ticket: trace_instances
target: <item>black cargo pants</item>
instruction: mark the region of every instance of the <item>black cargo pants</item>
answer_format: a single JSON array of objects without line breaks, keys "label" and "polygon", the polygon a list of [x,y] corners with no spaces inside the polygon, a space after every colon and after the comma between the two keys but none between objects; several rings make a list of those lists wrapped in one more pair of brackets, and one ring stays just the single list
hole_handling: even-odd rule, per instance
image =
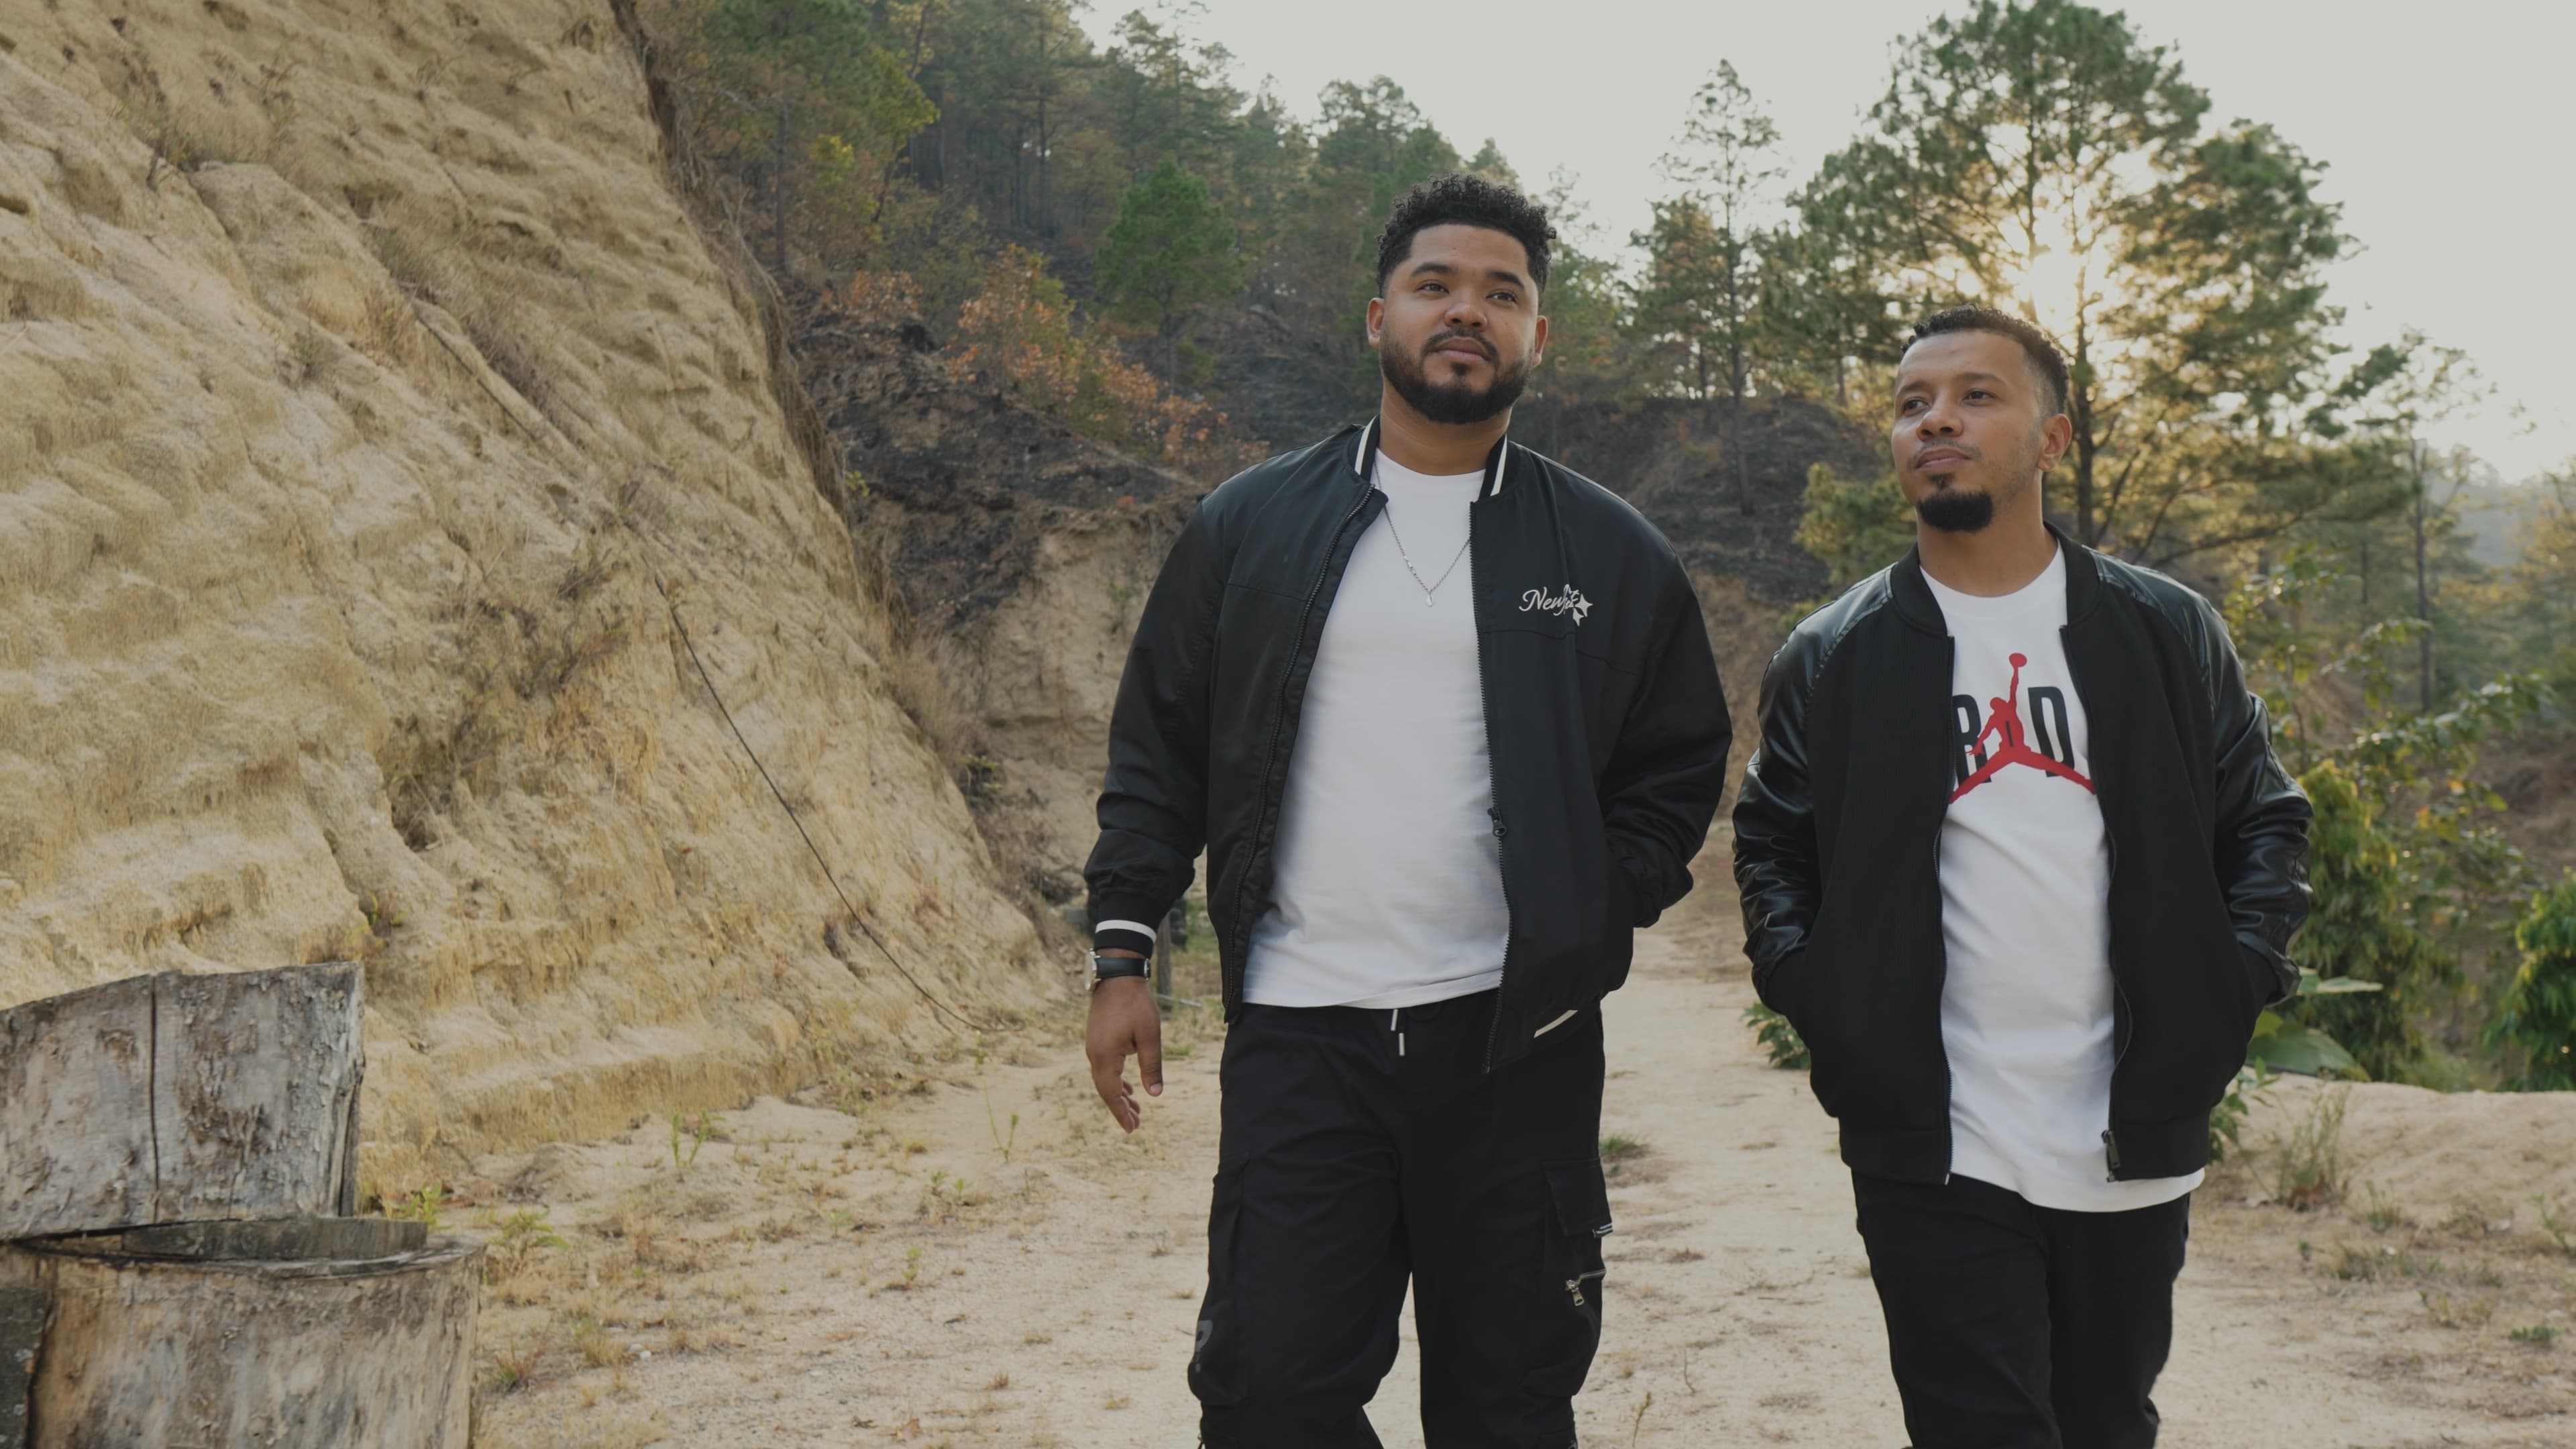
[{"label": "black cargo pants", "polygon": [[2174,1285],[2185,1260],[2190,1197],[2126,1211],[2082,1212],[2037,1207],[2005,1188],[1960,1175],[1935,1186],[1853,1174],[1859,1225],[1885,1315],[1893,1369],[1914,1449],[2152,1449],[2160,1426],[2149,1392],[2167,1360],[2172,1335]]},{"label": "black cargo pants", "polygon": [[1572,1404],[1600,1339],[1604,1237],[1611,1226],[1597,1146],[1604,1072],[1600,1011],[1587,1009],[1539,1037],[1530,1055],[1490,1073],[1484,1069],[1495,1000],[1490,992],[1404,1010],[1248,1006],[1228,1035],[1221,1068],[1222,1135],[1211,1217],[1208,1288],[1189,1372],[1209,1449],[1375,1449],[1380,1443],[1363,1409],[1397,1356],[1399,1314],[1410,1279],[1422,1362],[1421,1402],[1426,1449],[1567,1449],[1575,1443]]}]

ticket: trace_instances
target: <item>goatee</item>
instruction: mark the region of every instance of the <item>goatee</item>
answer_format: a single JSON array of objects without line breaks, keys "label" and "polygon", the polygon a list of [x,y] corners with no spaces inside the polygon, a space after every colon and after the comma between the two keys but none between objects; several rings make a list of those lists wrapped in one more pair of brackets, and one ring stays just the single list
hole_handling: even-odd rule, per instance
[{"label": "goatee", "polygon": [[1971,533],[1982,530],[1992,522],[1995,514],[1995,502],[1991,495],[1982,490],[1940,488],[1927,495],[1916,504],[1916,511],[1921,523],[1938,530],[1955,533]]},{"label": "goatee", "polygon": [[[1529,366],[1507,367],[1497,360],[1494,381],[1480,390],[1461,384],[1435,384],[1427,377],[1420,355],[1406,357],[1396,348],[1381,349],[1381,374],[1406,403],[1431,423],[1446,425],[1470,425],[1486,422],[1512,408],[1524,391]],[[1434,338],[1431,346],[1448,339]]]}]

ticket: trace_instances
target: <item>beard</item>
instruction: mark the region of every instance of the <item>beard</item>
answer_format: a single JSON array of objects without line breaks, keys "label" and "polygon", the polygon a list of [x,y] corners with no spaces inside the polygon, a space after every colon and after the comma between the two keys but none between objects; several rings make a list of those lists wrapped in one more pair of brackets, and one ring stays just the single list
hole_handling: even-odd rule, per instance
[{"label": "beard", "polygon": [[[1949,533],[1973,533],[1990,526],[1997,512],[2000,500],[1986,488],[1936,487],[1915,505],[1916,516],[1926,526]],[[2007,480],[2002,489],[2004,503],[2016,501],[2026,489],[2035,486],[2042,440],[2035,438],[2019,449],[2001,475]]]},{"label": "beard", "polygon": [[1925,525],[1945,532],[1972,533],[1989,526],[1995,514],[1995,499],[1983,489],[1942,488],[1924,497],[1916,506],[1917,518]]},{"label": "beard", "polygon": [[1381,373],[1400,397],[1431,423],[1447,425],[1470,425],[1486,422],[1511,408],[1524,392],[1529,368],[1526,360],[1514,367],[1497,358],[1494,380],[1480,390],[1460,383],[1434,384],[1427,376],[1422,355],[1454,334],[1440,334],[1426,343],[1422,353],[1407,355],[1392,347],[1381,348]]}]

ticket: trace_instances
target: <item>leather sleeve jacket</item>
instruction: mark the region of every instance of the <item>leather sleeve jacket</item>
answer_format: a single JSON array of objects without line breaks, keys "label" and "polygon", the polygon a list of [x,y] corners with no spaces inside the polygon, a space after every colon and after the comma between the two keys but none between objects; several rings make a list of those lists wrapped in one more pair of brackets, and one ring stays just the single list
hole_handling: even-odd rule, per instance
[{"label": "leather sleeve jacket", "polygon": [[[1951,771],[1949,635],[1916,558],[1910,554],[1804,621],[1769,664],[1759,705],[1761,735],[1734,807],[1735,866],[1757,992],[1808,1040],[1819,1099],[1843,1121],[1846,1160],[1879,1174],[1936,1182],[1947,1169],[1947,1079],[1938,1021],[1944,954],[1936,853]],[[2205,1161],[2205,1118],[2241,1065],[2256,1012],[2297,986],[2288,946],[2306,911],[2306,799],[2272,756],[2263,702],[2248,689],[2222,622],[2203,599],[2171,579],[2060,540],[2068,559],[2067,661],[2091,724],[2091,757],[2112,853],[2111,922],[2117,1044],[2109,1138],[2117,1176],[2181,1176]]]}]

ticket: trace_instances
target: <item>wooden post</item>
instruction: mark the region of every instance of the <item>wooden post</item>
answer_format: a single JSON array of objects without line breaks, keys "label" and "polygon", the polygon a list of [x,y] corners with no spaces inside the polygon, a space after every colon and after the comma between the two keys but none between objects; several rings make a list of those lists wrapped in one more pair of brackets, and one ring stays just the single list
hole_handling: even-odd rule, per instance
[{"label": "wooden post", "polygon": [[244,1444],[290,1449],[466,1449],[469,1438],[481,1247],[441,1238],[420,1251],[361,1261],[144,1259],[40,1243],[0,1249],[0,1284],[35,1289],[51,1300],[51,1320],[33,1364],[29,1443],[32,1449],[222,1449]]},{"label": "wooden post", "polygon": [[28,1286],[0,1286],[0,1449],[25,1449],[33,1366],[46,1323],[48,1306],[42,1291]]},{"label": "wooden post", "polygon": [[197,1219],[344,1215],[354,1210],[357,1103],[362,1073],[362,972],[351,962],[258,972],[138,977],[0,1011],[0,1239],[38,1237]]}]

